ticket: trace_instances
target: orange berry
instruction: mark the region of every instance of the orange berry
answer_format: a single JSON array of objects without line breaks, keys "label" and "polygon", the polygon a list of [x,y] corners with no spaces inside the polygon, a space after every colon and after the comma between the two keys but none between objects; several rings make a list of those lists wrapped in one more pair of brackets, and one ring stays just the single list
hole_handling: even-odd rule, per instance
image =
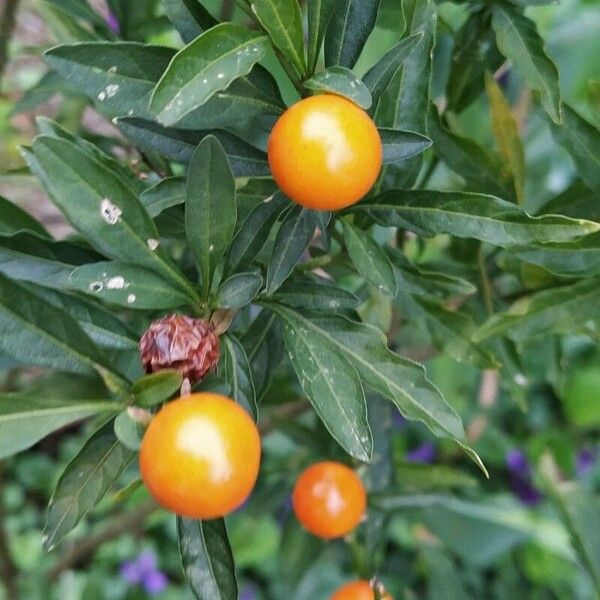
[{"label": "orange berry", "polygon": [[[344,585],[340,588],[332,595],[330,600],[374,600],[375,595],[369,581],[363,580],[357,580]],[[389,594],[385,593],[382,597],[382,600],[393,600]]]},{"label": "orange berry", "polygon": [[316,536],[326,539],[330,539],[344,536],[356,527],[365,513],[366,505],[366,491],[360,478],[349,468],[341,463],[333,462],[322,462],[313,465],[305,470],[297,480],[292,497],[294,511],[301,524],[310,532]]},{"label": "orange berry", "polygon": [[268,158],[273,177],[280,188],[290,199],[305,207],[317,210],[338,210],[356,203],[371,189],[381,170],[383,152],[381,138],[374,123],[368,114],[348,99],[330,94],[322,94],[303,99],[292,106],[277,120],[270,137],[268,147]]},{"label": "orange berry", "polygon": [[143,481],[156,500],[165,508],[181,516],[199,519],[211,519],[223,516],[238,508],[247,498],[255,485],[259,469],[261,453],[260,437],[255,423],[245,410],[229,398],[211,393],[199,393],[170,402],[164,406],[151,421],[142,440],[139,461]]}]

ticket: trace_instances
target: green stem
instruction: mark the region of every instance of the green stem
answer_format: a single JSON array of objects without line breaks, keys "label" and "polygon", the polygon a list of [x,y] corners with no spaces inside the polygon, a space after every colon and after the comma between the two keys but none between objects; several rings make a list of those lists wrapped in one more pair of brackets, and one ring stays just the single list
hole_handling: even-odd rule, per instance
[{"label": "green stem", "polygon": [[483,299],[486,310],[490,316],[494,314],[493,295],[492,287],[487,270],[485,256],[483,250],[483,245],[480,245],[477,256],[477,264],[481,282]]}]

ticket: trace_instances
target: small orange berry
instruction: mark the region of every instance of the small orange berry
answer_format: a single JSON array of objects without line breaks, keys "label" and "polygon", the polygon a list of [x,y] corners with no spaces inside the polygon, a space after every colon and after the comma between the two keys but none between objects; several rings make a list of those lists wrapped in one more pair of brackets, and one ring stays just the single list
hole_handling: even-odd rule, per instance
[{"label": "small orange berry", "polygon": [[[373,589],[369,581],[363,580],[357,580],[344,585],[340,588],[332,595],[330,600],[374,600],[375,596]],[[382,596],[382,600],[393,600],[391,596],[387,593]]]},{"label": "small orange berry", "polygon": [[358,202],[372,187],[380,173],[383,153],[381,138],[374,123],[367,113],[351,101],[340,96],[329,94],[322,94],[303,99],[292,106],[278,119],[271,133],[268,146],[268,158],[273,177],[280,188],[290,199],[305,207],[317,210],[339,210]]},{"label": "small orange berry", "polygon": [[247,498],[253,489],[258,475],[261,453],[260,437],[255,423],[245,410],[229,398],[211,393],[199,393],[170,402],[164,406],[151,421],[142,440],[139,461],[142,478],[149,491],[163,507],[181,516],[199,519],[211,519],[223,516],[238,508]]},{"label": "small orange berry", "polygon": [[341,463],[333,462],[322,462],[313,465],[305,470],[297,480],[292,497],[294,511],[299,521],[308,531],[321,538],[330,539],[346,535],[356,527],[365,513],[366,505],[366,491],[360,478],[349,468]]}]

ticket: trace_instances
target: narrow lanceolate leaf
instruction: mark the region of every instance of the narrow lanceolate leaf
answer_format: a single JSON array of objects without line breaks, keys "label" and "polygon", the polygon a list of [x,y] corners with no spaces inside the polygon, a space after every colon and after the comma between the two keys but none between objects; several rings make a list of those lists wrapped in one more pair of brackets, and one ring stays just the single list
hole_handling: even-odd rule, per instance
[{"label": "narrow lanceolate leaf", "polygon": [[169,64],[174,54],[172,49],[133,42],[87,42],[55,47],[44,53],[44,60],[67,81],[79,89],[93,100],[102,112],[111,116],[130,115],[149,117],[148,106],[150,95],[156,83]]},{"label": "narrow lanceolate leaf", "polygon": [[600,194],[600,130],[591,123],[584,119],[569,106],[563,103],[562,108],[563,121],[561,125],[551,124],[552,133],[556,141],[564,147],[570,154],[576,166],[579,175],[589,188]]},{"label": "narrow lanceolate leaf", "polygon": [[581,327],[591,321],[597,323],[600,319],[600,286],[597,279],[585,279],[572,285],[543,291],[518,300],[505,312],[494,315],[474,334],[473,339],[477,342],[494,336],[505,335],[517,341],[522,341],[534,336],[550,333],[565,333]]},{"label": "narrow lanceolate leaf", "polygon": [[197,37],[203,32],[218,24],[218,22],[208,11],[203,5],[200,0],[164,0],[163,2],[165,13],[178,31],[184,43],[189,43]]},{"label": "narrow lanceolate leaf", "polygon": [[382,94],[389,85],[398,70],[407,58],[415,46],[422,42],[424,35],[422,31],[403,39],[390,49],[363,77],[363,81],[371,93],[374,111],[377,107],[378,102]]},{"label": "narrow lanceolate leaf", "polygon": [[535,24],[517,8],[507,2],[494,3],[492,17],[492,26],[496,35],[496,41],[499,49],[514,65],[516,69],[520,71],[530,87],[541,94],[541,102],[553,121],[559,123],[561,119],[560,95],[557,69],[546,53],[543,42],[537,31]]},{"label": "narrow lanceolate leaf", "polygon": [[0,235],[13,234],[23,230],[27,230],[36,233],[41,236],[46,237],[50,237],[43,225],[18,206],[0,195]]},{"label": "narrow lanceolate leaf", "polygon": [[555,215],[533,217],[524,212],[514,204],[493,196],[466,192],[447,192],[423,190],[406,191],[393,190],[359,204],[349,210],[367,210],[373,213],[380,222],[388,226],[406,227],[419,235],[430,236],[445,233],[459,237],[476,239],[502,247],[507,247],[544,241],[568,241],[583,235],[600,230],[600,224],[590,221],[572,219]]},{"label": "narrow lanceolate leaf", "polygon": [[56,546],[105,495],[112,487],[133,458],[134,453],[124,447],[115,437],[112,419],[104,425],[91,436],[77,455],[67,466],[60,478],[49,504],[47,518],[44,530],[44,547],[49,550]]},{"label": "narrow lanceolate leaf", "polygon": [[326,31],[325,38],[325,66],[332,66],[340,65],[351,68],[355,65],[366,42],[375,25],[380,0],[339,0],[336,6]]},{"label": "narrow lanceolate leaf", "polygon": [[394,298],[398,292],[393,266],[385,253],[369,233],[354,226],[347,220],[343,220],[344,240],[352,262],[358,272],[381,293]]},{"label": "narrow lanceolate leaf", "polygon": [[227,88],[236,78],[248,74],[254,65],[264,57],[269,44],[268,38],[234,23],[222,23],[205,32],[175,55],[166,71],[154,89],[150,104],[150,109],[160,122],[166,125],[174,125],[186,115],[205,103],[216,93]]},{"label": "narrow lanceolate leaf", "polygon": [[411,158],[420,154],[431,146],[432,142],[429,138],[423,135],[413,132],[382,128],[379,128],[379,132],[383,146],[383,160],[384,164],[394,164]]},{"label": "narrow lanceolate leaf", "polygon": [[327,280],[309,276],[291,278],[281,286],[273,296],[279,303],[292,307],[310,310],[323,310],[328,311],[353,310],[357,308],[361,302],[355,295],[334,285]]},{"label": "narrow lanceolate leaf", "polygon": [[106,379],[111,378],[120,379],[111,372],[111,367],[106,357],[84,332],[79,324],[69,313],[43,300],[26,287],[0,275],[0,350],[28,365],[33,365],[87,375],[99,373]]},{"label": "narrow lanceolate leaf", "polygon": [[235,196],[235,181],[225,153],[219,141],[212,136],[207,136],[199,145],[191,161],[188,176],[186,210],[186,236],[196,257],[205,297],[210,293],[212,279],[216,266],[228,247],[233,236],[237,215]]},{"label": "narrow lanceolate leaf", "polygon": [[477,455],[467,444],[464,429],[459,415],[445,400],[438,389],[426,378],[423,367],[394,353],[388,349],[384,334],[373,326],[353,321],[341,316],[327,315],[313,315],[306,317],[295,311],[281,306],[269,304],[269,309],[284,317],[292,330],[302,329],[310,341],[318,347],[335,348],[341,356],[352,364],[365,384],[392,401],[406,418],[422,422],[437,436],[450,438],[460,445],[474,462],[485,472],[485,468]]},{"label": "narrow lanceolate leaf", "polygon": [[246,306],[252,302],[262,287],[263,283],[263,278],[261,274],[257,272],[244,272],[235,274],[230,277],[222,283],[216,295],[215,304],[220,308],[225,308],[237,310]]},{"label": "narrow lanceolate leaf", "polygon": [[27,449],[51,433],[67,425],[103,412],[117,411],[122,407],[119,403],[103,400],[55,399],[51,398],[41,399],[37,396],[33,397],[20,394],[2,394],[0,398],[0,460]]},{"label": "narrow lanceolate leaf", "polygon": [[167,400],[180,389],[183,378],[179,372],[172,370],[166,370],[144,376],[136,381],[132,386],[131,392],[135,397],[135,404],[146,408],[154,406]]},{"label": "narrow lanceolate leaf", "polygon": [[157,151],[166,158],[185,164],[189,163],[198,145],[207,135],[211,135],[219,140],[228,157],[231,168],[236,177],[257,177],[270,175],[266,154],[229,132],[213,130],[193,131],[164,127],[157,123],[141,119],[125,118],[117,120],[117,125],[141,150]]},{"label": "narrow lanceolate leaf", "polygon": [[144,268],[121,261],[106,262],[102,261],[79,267],[71,272],[66,287],[95,297],[107,303],[134,309],[159,309],[176,308],[190,304],[190,299],[175,286],[155,273]]},{"label": "narrow lanceolate leaf", "polygon": [[29,167],[41,180],[56,204],[71,223],[97,248],[106,256],[142,266],[156,272],[176,285],[193,299],[198,296],[191,285],[173,264],[167,254],[158,243],[158,231],[134,192],[125,182],[106,167],[74,144],[66,140],[41,136],[36,139],[33,148],[35,156]]},{"label": "narrow lanceolate leaf", "polygon": [[334,11],[339,0],[308,0],[307,5],[308,27],[308,46],[307,50],[308,60],[308,72],[313,73],[319,57],[324,35]]},{"label": "narrow lanceolate leaf", "polygon": [[340,445],[351,455],[363,461],[369,461],[372,455],[373,441],[367,417],[367,410],[363,387],[359,376],[355,369],[333,342],[325,336],[315,335],[309,322],[293,311],[282,306],[270,305],[269,307],[282,319],[285,346],[295,371],[302,387],[325,426]]},{"label": "narrow lanceolate leaf", "polygon": [[269,35],[273,44],[295,68],[298,74],[303,75],[306,69],[304,54],[304,38],[301,12],[298,0],[253,0],[250,4],[251,11],[261,26]]},{"label": "narrow lanceolate leaf", "polygon": [[314,212],[308,209],[298,207],[291,210],[286,216],[277,234],[273,251],[267,269],[266,293],[270,295],[283,283],[291,273],[312,239],[317,225],[317,220]]},{"label": "narrow lanceolate leaf", "polygon": [[184,176],[177,176],[164,179],[142,193],[140,199],[150,217],[155,218],[168,208],[185,203],[186,198],[187,180]]},{"label": "narrow lanceolate leaf", "polygon": [[199,521],[177,517],[179,547],[184,574],[189,585],[198,600],[238,600],[238,590],[234,561],[224,520]]},{"label": "narrow lanceolate leaf", "polygon": [[333,66],[320,71],[303,83],[305,87],[314,91],[324,93],[331,93],[348,98],[362,108],[366,110],[370,108],[372,103],[371,95],[368,89],[362,81],[348,68],[339,66]]},{"label": "narrow lanceolate leaf", "polygon": [[257,205],[248,216],[234,238],[226,256],[225,269],[225,274],[246,270],[255,259],[264,246],[269,236],[271,229],[284,209],[289,207],[289,201],[282,193],[278,192]]},{"label": "narrow lanceolate leaf", "polygon": [[256,398],[256,394],[252,377],[252,372],[249,360],[244,347],[236,337],[227,333],[221,339],[221,355],[219,367],[219,372],[231,388],[231,397],[251,414],[256,421],[258,412]]},{"label": "narrow lanceolate leaf", "polygon": [[485,81],[486,88],[491,115],[494,134],[501,155],[508,166],[513,179],[517,199],[519,204],[523,203],[524,198],[525,168],[525,162],[523,146],[519,134],[517,124],[512,114],[510,106],[495,79],[488,74]]}]

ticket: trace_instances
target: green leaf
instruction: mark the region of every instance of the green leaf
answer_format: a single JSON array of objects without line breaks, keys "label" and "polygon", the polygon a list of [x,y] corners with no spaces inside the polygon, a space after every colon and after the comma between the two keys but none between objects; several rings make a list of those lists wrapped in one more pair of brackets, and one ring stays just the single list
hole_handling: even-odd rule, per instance
[{"label": "green leaf", "polygon": [[144,426],[132,419],[126,410],[118,414],[114,421],[114,433],[119,442],[127,449],[133,452],[139,451],[144,432]]},{"label": "green leaf", "polygon": [[560,214],[574,218],[581,218],[600,222],[600,202],[598,202],[598,195],[591,190],[580,180],[576,180],[571,185],[558,195],[551,198],[544,204],[540,208],[537,212],[549,214]]},{"label": "green leaf", "polygon": [[220,308],[225,308],[237,310],[243,308],[252,302],[262,287],[263,283],[263,278],[261,274],[257,272],[246,272],[234,274],[222,283],[216,295],[215,301],[215,305]]},{"label": "green leaf", "polygon": [[306,68],[304,53],[304,37],[300,7],[298,0],[253,0],[250,4],[251,11],[261,26],[269,35],[273,44],[295,68],[299,75],[304,75]]},{"label": "green leaf", "polygon": [[190,299],[176,287],[154,272],[138,266],[121,261],[99,262],[82,266],[72,271],[66,285],[71,289],[79,291],[102,300],[107,303],[139,310],[176,308],[190,305]]},{"label": "green leaf", "polygon": [[157,151],[167,158],[185,164],[190,162],[198,145],[206,136],[210,135],[218,139],[227,154],[232,169],[236,177],[246,177],[270,175],[266,154],[229,132],[213,130],[199,131],[191,131],[164,127],[151,121],[125,118],[117,120],[117,124],[124,134],[143,150]]},{"label": "green leaf", "polygon": [[181,176],[176,176],[164,179],[142,193],[140,199],[150,217],[155,218],[167,209],[185,203],[186,199],[187,181],[185,177]]},{"label": "green leaf", "polygon": [[373,111],[375,110],[381,96],[390,84],[395,75],[415,47],[422,42],[424,35],[422,31],[403,39],[394,46],[367,72],[363,78],[363,82],[371,92],[373,103]]},{"label": "green leaf", "polygon": [[258,415],[258,411],[256,399],[256,394],[253,382],[251,367],[245,349],[237,338],[230,334],[226,334],[221,339],[221,355],[219,369],[219,373],[223,375],[223,379],[228,383],[231,388],[231,396],[235,401],[246,409],[253,417],[256,421]]},{"label": "green leaf", "polygon": [[249,215],[233,239],[227,254],[225,264],[225,274],[246,270],[255,259],[266,243],[270,232],[283,210],[290,206],[289,201],[281,192],[277,192],[256,206]]},{"label": "green leaf", "polygon": [[370,108],[372,104],[372,99],[369,90],[361,80],[348,68],[339,66],[332,66],[315,74],[311,78],[304,82],[304,86],[309,89],[321,93],[326,93],[335,94],[347,98],[362,108],[366,110]]},{"label": "green leaf", "polygon": [[399,486],[406,490],[422,491],[441,490],[455,488],[469,488],[473,489],[477,487],[478,480],[471,475],[446,465],[431,465],[412,463],[403,463],[396,466],[395,471],[395,475]]},{"label": "green leaf", "polygon": [[541,94],[541,102],[550,117],[558,124],[561,120],[560,93],[557,68],[545,52],[543,41],[537,31],[535,24],[514,6],[506,2],[498,2],[493,5],[492,20],[492,26],[496,36],[497,45],[500,50],[514,65],[521,73],[530,87]]},{"label": "green leaf", "polygon": [[132,386],[132,392],[135,397],[135,404],[142,407],[147,408],[152,407],[167,400],[180,389],[183,379],[181,373],[173,370],[166,370],[144,376],[136,381]]},{"label": "green leaf", "polygon": [[383,160],[384,164],[392,164],[406,160],[420,154],[430,147],[432,143],[430,139],[423,135],[408,131],[379,128],[379,132],[383,146]]},{"label": "green leaf", "polygon": [[294,329],[300,327],[317,346],[334,347],[353,365],[365,383],[379,393],[392,401],[406,418],[423,422],[436,436],[450,438],[462,447],[471,459],[486,473],[485,468],[477,455],[467,444],[464,429],[460,418],[453,408],[447,403],[439,391],[426,377],[423,367],[390,351],[383,333],[374,327],[334,315],[304,317],[297,312],[280,306],[269,305],[270,309],[285,317]]},{"label": "green leaf", "polygon": [[92,158],[70,141],[41,136],[34,143],[35,161],[29,166],[41,179],[55,203],[73,225],[77,229],[106,256],[142,266],[156,272],[176,285],[192,299],[197,300],[197,294],[189,282],[177,269],[160,245],[156,246],[158,235],[156,228],[131,188],[104,165]]},{"label": "green leaf", "polygon": [[51,237],[43,225],[18,206],[0,195],[0,235],[13,234],[23,230],[31,231],[43,237]]},{"label": "green leaf", "polygon": [[307,5],[308,33],[308,46],[307,50],[308,60],[308,72],[313,73],[317,64],[325,33],[334,11],[337,6],[338,0],[308,0]]},{"label": "green leaf", "polygon": [[554,215],[532,217],[513,204],[493,196],[466,192],[445,192],[429,190],[415,190],[411,191],[393,190],[359,204],[347,210],[353,211],[368,210],[388,226],[406,227],[419,235],[430,236],[444,233],[463,238],[471,238],[503,247],[532,243],[538,241],[567,241],[600,229],[600,225],[590,221],[576,220]]},{"label": "green leaf", "polygon": [[307,310],[322,310],[326,311],[355,310],[361,302],[354,294],[335,286],[326,280],[307,276],[290,278],[274,293],[273,298],[282,304],[296,308],[303,308]]},{"label": "green leaf", "polygon": [[394,298],[398,291],[394,270],[392,264],[383,250],[368,232],[363,231],[344,219],[342,220],[345,244],[353,264],[359,273],[373,286],[381,293]]},{"label": "green leaf", "polygon": [[493,131],[502,157],[508,166],[514,182],[516,197],[519,204],[523,204],[524,196],[525,170],[525,162],[523,146],[519,134],[517,124],[512,114],[510,105],[493,77],[487,73],[485,83],[492,120]]},{"label": "green leaf", "polygon": [[163,0],[164,9],[166,14],[180,34],[184,43],[188,43],[192,41],[203,32],[218,24],[218,22],[202,4],[199,0]]},{"label": "green leaf", "polygon": [[46,398],[42,399],[38,396],[29,396],[20,394],[0,394],[0,458],[2,459],[27,449],[51,433],[63,427],[94,415],[120,410],[121,404],[105,400],[94,400],[62,399]]},{"label": "green leaf", "polygon": [[87,42],[54,47],[43,54],[44,60],[67,81],[91,98],[100,111],[111,116],[133,115],[143,117],[149,117],[148,106],[150,95],[156,83],[169,64],[174,54],[173,49],[134,42]]},{"label": "green leaf", "polygon": [[373,441],[367,417],[367,410],[363,387],[358,373],[330,339],[311,330],[310,324],[297,313],[281,306],[269,305],[269,309],[273,310],[282,320],[285,346],[296,374],[304,391],[327,429],[345,451],[357,459],[368,462],[372,457]]},{"label": "green leaf", "polygon": [[598,321],[600,317],[600,287],[596,279],[584,279],[572,285],[543,291],[517,300],[506,312],[493,315],[473,336],[474,341],[478,342],[493,336],[505,335],[517,341],[523,341],[535,336],[550,333],[568,333],[590,321]]},{"label": "green leaf", "polygon": [[177,523],[179,546],[184,573],[189,586],[198,600],[238,600],[238,590],[234,561],[224,520],[198,521],[177,517]]},{"label": "green leaf", "polygon": [[167,126],[176,124],[185,116],[206,102],[217,92],[227,89],[234,80],[249,73],[253,66],[265,56],[269,43],[268,38],[234,23],[222,23],[205,32],[176,54],[155,88],[151,97],[150,108],[160,122]]},{"label": "green leaf", "polygon": [[105,495],[115,483],[133,458],[134,454],[123,446],[115,437],[113,420],[110,420],[90,437],[74,459],[67,465],[58,482],[49,504],[47,518],[44,530],[44,547],[49,551],[53,549]]},{"label": "green leaf", "polygon": [[325,35],[325,63],[326,67],[339,65],[351,68],[355,65],[369,36],[375,25],[380,0],[339,0],[328,25]]},{"label": "green leaf", "polygon": [[314,212],[306,208],[294,207],[287,213],[277,234],[267,269],[266,292],[269,296],[287,279],[311,241],[318,223]]},{"label": "green leaf", "polygon": [[207,136],[199,145],[190,163],[187,186],[187,197],[185,213],[186,221],[186,236],[196,257],[205,298],[209,295],[215,269],[228,247],[233,236],[237,216],[234,178],[225,153],[219,141],[214,136]]},{"label": "green leaf", "polygon": [[551,122],[551,129],[555,140],[569,152],[575,164],[579,175],[589,188],[600,194],[600,131],[591,123],[585,120],[568,105],[562,104],[563,123],[559,126]]}]

